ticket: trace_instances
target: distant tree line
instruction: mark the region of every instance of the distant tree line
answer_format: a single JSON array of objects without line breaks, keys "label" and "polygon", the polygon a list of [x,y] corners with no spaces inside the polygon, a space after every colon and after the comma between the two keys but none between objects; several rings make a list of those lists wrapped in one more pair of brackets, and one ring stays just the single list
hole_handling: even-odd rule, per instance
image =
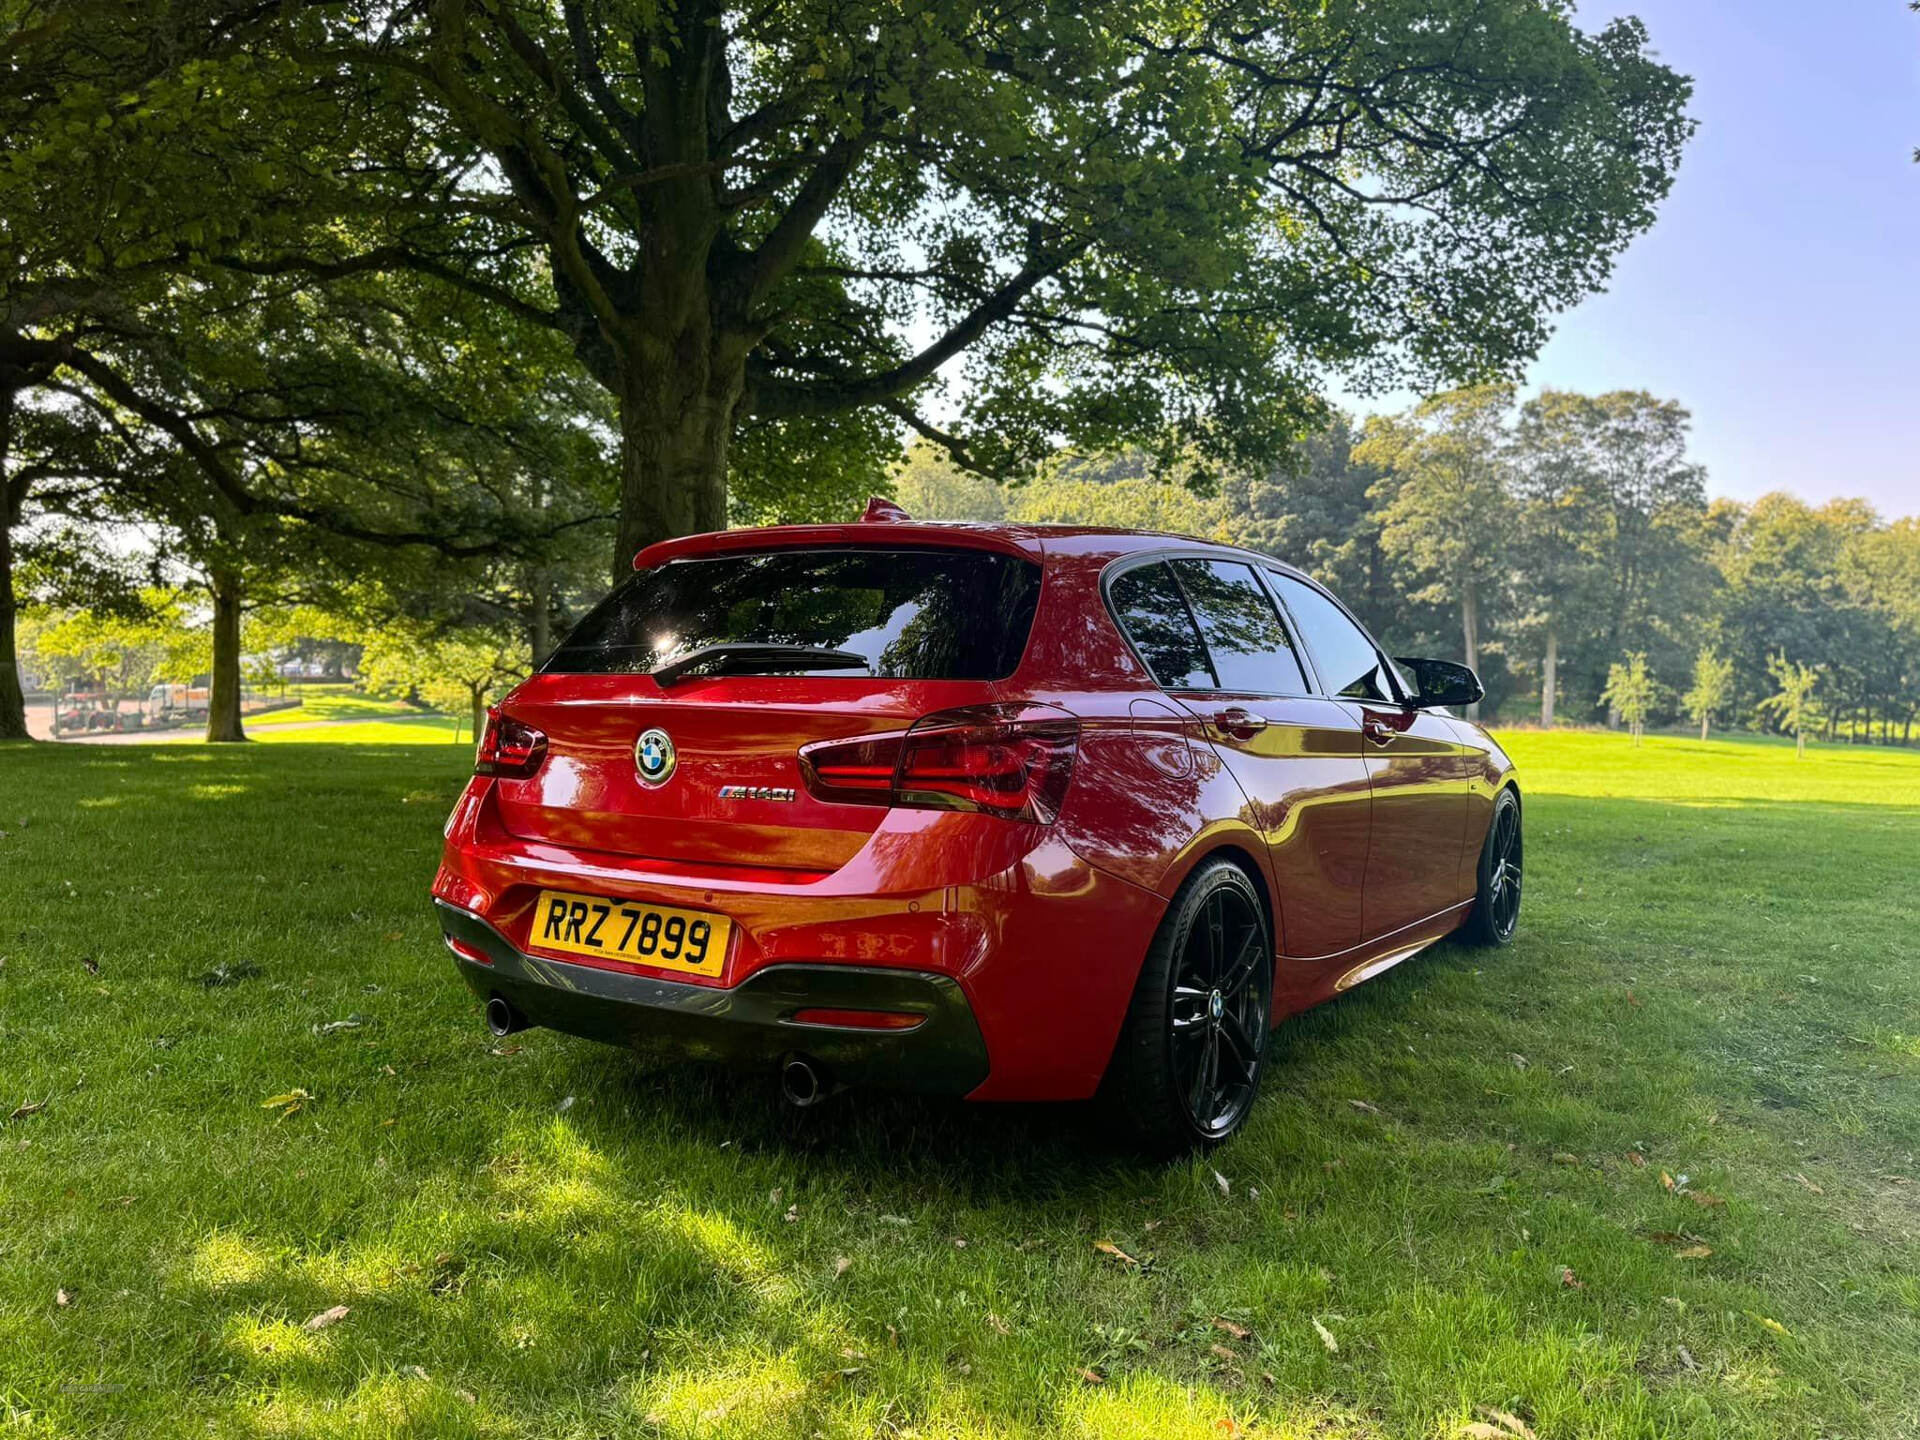
[{"label": "distant tree line", "polygon": [[1170,485],[1140,453],[1097,456],[1068,451],[1047,462],[1027,485],[1004,489],[954,469],[929,445],[910,451],[896,484],[900,500],[917,515],[1130,525],[1229,539],[1297,564],[1330,586],[1395,650],[1465,659],[1483,674],[1491,708],[1508,721],[1722,725],[1909,741],[1920,706],[1920,518],[1888,521],[1859,499],[1814,506],[1785,493],[1748,503],[1707,497],[1705,470],[1688,455],[1689,414],[1677,403],[1635,391],[1589,396],[1550,390],[1522,404],[1503,386],[1446,392],[1402,414],[1357,423],[1338,414],[1300,446],[1292,466]]}]

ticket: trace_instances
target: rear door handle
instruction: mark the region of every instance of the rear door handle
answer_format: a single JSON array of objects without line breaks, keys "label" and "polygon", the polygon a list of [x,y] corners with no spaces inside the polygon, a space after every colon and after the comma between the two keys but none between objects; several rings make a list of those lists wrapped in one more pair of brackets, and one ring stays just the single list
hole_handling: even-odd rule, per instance
[{"label": "rear door handle", "polygon": [[1250,739],[1266,728],[1269,722],[1262,716],[1236,706],[1217,712],[1213,718],[1217,727],[1230,738],[1241,740]]},{"label": "rear door handle", "polygon": [[1369,716],[1363,721],[1362,732],[1368,740],[1379,745],[1385,745],[1393,739],[1397,732],[1387,723]]}]

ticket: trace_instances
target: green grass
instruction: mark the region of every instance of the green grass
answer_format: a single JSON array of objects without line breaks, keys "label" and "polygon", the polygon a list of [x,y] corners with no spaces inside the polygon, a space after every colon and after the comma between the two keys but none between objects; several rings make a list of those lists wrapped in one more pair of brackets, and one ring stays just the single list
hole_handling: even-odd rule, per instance
[{"label": "green grass", "polygon": [[[1497,955],[1444,946],[1281,1030],[1265,1094],[1244,1136],[1208,1159],[1156,1168],[1108,1148],[1078,1109],[986,1109],[857,1095],[796,1120],[778,1111],[765,1080],[640,1064],[620,1052],[540,1032],[493,1043],[440,947],[423,896],[468,752],[452,744],[0,749],[0,1434],[103,1436],[1194,1436],[1443,1437],[1496,1406],[1551,1437],[1912,1436],[1920,1414],[1920,946],[1913,934],[1920,756],[1822,747],[1798,766],[1775,746],[1519,734],[1512,744],[1528,785],[1529,893],[1520,941]],[[284,1116],[261,1103],[298,1087],[313,1098]],[[302,1327],[336,1304],[351,1311],[328,1329]]]},{"label": "green grass", "polygon": [[[291,691],[302,703],[247,718],[245,728],[252,739],[277,742],[388,744],[439,737],[451,739],[455,717],[423,711],[400,701],[340,687],[294,686]],[[323,730],[302,729],[283,735],[276,733],[282,726],[353,720],[353,725],[339,725]]]}]

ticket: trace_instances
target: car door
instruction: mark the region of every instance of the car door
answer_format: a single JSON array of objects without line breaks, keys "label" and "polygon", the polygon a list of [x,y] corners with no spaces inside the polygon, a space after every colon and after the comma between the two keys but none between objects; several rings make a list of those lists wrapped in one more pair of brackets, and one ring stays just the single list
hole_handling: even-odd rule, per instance
[{"label": "car door", "polygon": [[1347,951],[1361,941],[1363,887],[1369,843],[1371,792],[1357,714],[1344,705],[1312,694],[1293,641],[1250,564],[1203,556],[1174,556],[1134,565],[1113,578],[1109,591],[1122,627],[1159,683],[1194,715],[1246,799],[1248,821],[1264,838],[1279,886],[1280,948],[1288,958],[1311,959]]},{"label": "car door", "polygon": [[1371,844],[1365,871],[1362,931],[1371,941],[1430,917],[1459,902],[1460,857],[1468,804],[1468,748],[1445,716],[1406,705],[1397,675],[1363,628],[1324,590],[1284,571],[1270,570],[1267,575],[1303,638],[1323,692],[1350,709],[1359,727],[1372,798]]}]

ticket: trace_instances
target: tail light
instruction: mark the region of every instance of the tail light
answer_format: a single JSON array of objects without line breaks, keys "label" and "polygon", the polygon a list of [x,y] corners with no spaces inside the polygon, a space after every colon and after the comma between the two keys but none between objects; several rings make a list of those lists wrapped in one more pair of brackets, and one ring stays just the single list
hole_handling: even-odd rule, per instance
[{"label": "tail light", "polygon": [[927,715],[904,732],[811,744],[800,750],[800,768],[809,793],[825,801],[982,812],[1017,821],[1049,825],[1059,817],[1077,752],[1078,722],[1066,712],[1045,705],[1015,704],[970,707]]},{"label": "tail light", "polygon": [[538,770],[547,752],[548,740],[544,732],[501,712],[495,707],[489,709],[486,725],[476,751],[475,774],[526,778]]}]

